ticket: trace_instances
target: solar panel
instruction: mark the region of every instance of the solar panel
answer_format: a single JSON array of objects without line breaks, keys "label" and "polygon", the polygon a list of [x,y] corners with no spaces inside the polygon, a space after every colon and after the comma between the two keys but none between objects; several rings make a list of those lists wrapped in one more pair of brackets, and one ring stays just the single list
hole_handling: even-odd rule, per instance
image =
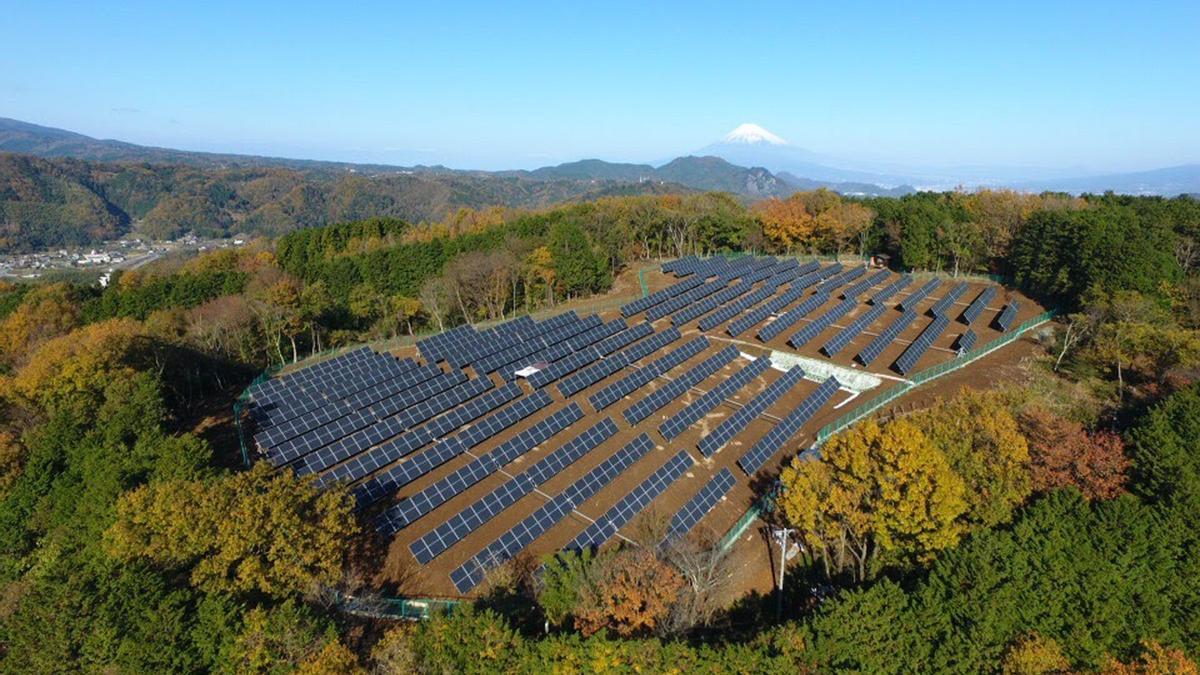
[{"label": "solar panel", "polygon": [[671,352],[653,361],[622,379],[607,386],[589,397],[589,403],[599,412],[664,373],[703,351],[709,346],[707,337],[699,336],[682,345]]},{"label": "solar panel", "polygon": [[834,394],[841,386],[835,377],[830,377],[820,385],[794,410],[766,434],[747,452],[740,457],[737,462],[739,466],[748,476],[752,476],[759,470],[791,439]]},{"label": "solar panel", "polygon": [[957,348],[960,353],[964,353],[970,350],[976,343],[977,337],[973,330],[968,329],[960,335],[957,341]]},{"label": "solar panel", "polygon": [[400,464],[358,485],[353,491],[360,509],[371,504],[428,472],[435,467],[528,417],[550,404],[551,398],[543,391],[538,391],[516,401],[511,405],[490,414],[454,436],[440,441],[427,451],[416,455]]},{"label": "solar panel", "polygon": [[1002,332],[1006,332],[1010,327],[1018,312],[1018,302],[1014,299],[1009,302],[1003,309],[995,321],[996,325]]},{"label": "solar panel", "polygon": [[791,285],[788,290],[763,305],[749,312],[744,316],[731,323],[725,331],[732,337],[737,337],[750,328],[783,309],[788,305],[802,297],[808,285],[800,285],[803,280],[797,280],[797,282]]},{"label": "solar panel", "polygon": [[987,306],[994,298],[997,292],[996,288],[992,286],[988,286],[977,296],[963,313],[961,319],[969,326],[976,320]]},{"label": "solar panel", "polygon": [[937,278],[933,278],[928,281],[901,301],[899,305],[900,309],[906,311],[915,308],[920,301],[921,301],[941,285],[941,280]]},{"label": "solar panel", "polygon": [[703,486],[700,491],[689,500],[672,518],[667,535],[668,540],[682,537],[688,534],[729,492],[734,486],[736,482],[735,476],[729,468],[723,468],[720,472]]},{"label": "solar panel", "polygon": [[410,545],[410,549],[420,564],[425,564],[526,495],[617,433],[618,428],[611,418],[606,418],[594,425],[532,465],[528,469],[452,516],[445,522]]},{"label": "solar panel", "polygon": [[732,396],[754,378],[763,373],[770,366],[770,359],[765,357],[753,360],[737,372],[722,381],[688,405],[682,410],[666,420],[659,427],[660,433],[668,440],[673,439],[704,416],[722,402]]},{"label": "solar panel", "polygon": [[477,378],[471,380],[410,407],[391,417],[383,419],[308,455],[295,469],[298,475],[320,471],[400,433],[445,411],[491,389],[494,385],[490,379]]},{"label": "solar panel", "polygon": [[873,306],[827,341],[822,345],[822,351],[828,356],[832,357],[847,345],[864,330],[882,316],[887,309],[883,304]]},{"label": "solar panel", "polygon": [[587,527],[563,548],[567,550],[582,550],[586,548],[597,548],[606,542],[681,476],[694,464],[691,456],[685,451],[680,451]]},{"label": "solar panel", "polygon": [[951,286],[943,297],[938,300],[931,308],[931,312],[935,315],[947,315],[953,305],[966,291],[968,287],[966,283],[958,283]]},{"label": "solar panel", "polygon": [[335,482],[349,483],[360,479],[388,465],[433,441],[486,414],[521,395],[520,386],[509,384],[485,394],[445,413],[422,426],[408,431],[389,441],[356,456],[319,476],[317,480],[318,487],[324,487]]},{"label": "solar panel", "polygon": [[802,318],[817,309],[828,301],[829,295],[823,292],[818,292],[796,307],[780,315],[773,321],[763,326],[757,333],[757,337],[764,342],[769,341],[797,322]]},{"label": "solar panel", "polygon": [[816,337],[836,321],[854,309],[859,304],[856,296],[850,296],[812,321],[798,332],[789,337],[788,343],[797,349]]},{"label": "solar panel", "polygon": [[905,274],[898,279],[872,295],[869,301],[872,305],[880,305],[910,284],[912,280],[911,276]]},{"label": "solar panel", "polygon": [[872,287],[880,283],[885,279],[890,276],[890,271],[882,270],[877,272],[868,278],[860,281],[847,289],[842,294],[844,298],[855,298],[865,292]]},{"label": "solar panel", "polygon": [[573,402],[568,406],[524,430],[487,453],[479,457],[418,493],[390,507],[380,514],[375,521],[377,529],[385,535],[397,532],[480,481],[490,476],[502,467],[564,430],[570,425],[583,417],[582,410]]},{"label": "solar panel", "polygon": [[914,310],[906,310],[898,318],[871,341],[866,348],[859,352],[857,358],[862,365],[867,366],[879,356],[885,348],[891,345],[901,332],[909,326],[918,316]]},{"label": "solar panel", "polygon": [[777,286],[765,285],[736,301],[724,306],[711,314],[701,318],[698,324],[701,330],[710,330],[740,314],[750,307],[759,303],[773,295]]},{"label": "solar panel", "polygon": [[643,433],[515,526],[511,528],[450,574],[450,578],[460,593],[467,593],[482,581],[487,570],[492,566],[501,564],[514,556],[558,522],[577,506],[605,487],[630,466],[653,449],[654,444],[647,435]]},{"label": "solar panel", "polygon": [[678,282],[667,288],[648,295],[620,307],[622,315],[627,318],[698,286],[703,283],[703,279],[691,277]]},{"label": "solar panel", "polygon": [[711,457],[756,419],[781,397],[790,390],[804,378],[804,372],[799,366],[795,366],[774,381],[748,403],[722,422],[710,433],[702,438],[697,447],[705,457]]},{"label": "solar panel", "polygon": [[673,380],[662,386],[647,396],[637,401],[624,411],[624,418],[631,424],[636,424],[682,394],[687,390],[715,372],[738,356],[738,350],[731,345],[723,349]]},{"label": "solar panel", "polygon": [[646,318],[652,320],[658,320],[692,303],[696,302],[713,294],[726,287],[728,283],[728,279],[719,277],[715,280],[704,284],[646,310]]},{"label": "solar panel", "polygon": [[753,289],[753,285],[758,279],[754,276],[750,276],[745,280],[733,286],[724,289],[700,302],[694,303],[681,309],[671,316],[671,325],[678,326],[707,313],[748,293]]},{"label": "solar panel", "polygon": [[[388,416],[466,381],[466,375],[460,371],[436,377],[372,405],[328,421],[271,448],[270,455],[275,461],[289,462],[351,434],[379,419]],[[325,419],[325,415],[317,415],[313,418],[319,421]]]},{"label": "solar panel", "polygon": [[931,323],[927,326],[913,343],[909,345],[893,365],[900,374],[906,374],[912,370],[919,360],[949,324],[949,319],[943,314],[938,314]]}]

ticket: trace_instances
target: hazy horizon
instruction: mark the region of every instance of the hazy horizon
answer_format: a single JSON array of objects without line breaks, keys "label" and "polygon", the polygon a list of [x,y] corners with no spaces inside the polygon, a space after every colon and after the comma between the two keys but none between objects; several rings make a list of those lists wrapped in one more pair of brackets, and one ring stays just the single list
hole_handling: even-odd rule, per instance
[{"label": "hazy horizon", "polygon": [[248,8],[219,2],[199,8],[8,6],[0,35],[9,47],[0,59],[0,115],[104,138],[182,149],[402,165],[437,164],[466,169],[532,168],[586,158],[653,163],[696,151],[743,122],[756,122],[802,149],[843,158],[918,166],[993,166],[1073,168],[1089,173],[1129,171],[1200,162],[1200,88],[1194,86],[1200,58],[1191,36],[1200,21],[1200,7],[1180,1],[1147,8],[1093,3],[1048,8],[1030,3],[995,11],[960,5],[905,7],[871,3],[807,8],[759,4],[752,11],[676,5],[568,8],[552,5],[493,8],[468,4],[446,16],[433,7],[353,6],[330,13],[307,3]]}]

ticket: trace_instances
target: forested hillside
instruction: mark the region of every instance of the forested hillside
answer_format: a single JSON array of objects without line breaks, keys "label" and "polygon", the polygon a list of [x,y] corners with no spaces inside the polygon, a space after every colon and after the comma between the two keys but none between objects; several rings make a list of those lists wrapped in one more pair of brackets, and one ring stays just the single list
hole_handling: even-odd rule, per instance
[{"label": "forested hillside", "polygon": [[188,231],[204,237],[221,237],[238,233],[275,235],[298,229],[379,216],[400,218],[414,222],[440,220],[459,208],[480,208],[492,205],[532,208],[611,194],[686,192],[687,188],[655,182],[633,183],[580,180],[539,180],[517,177],[480,176],[459,172],[385,173],[366,175],[350,171],[301,170],[273,167],[221,168],[166,164],[99,163],[70,159],[39,159],[31,156],[0,153],[0,252],[27,251],[57,246],[95,243],[136,230],[145,237],[170,238]]},{"label": "forested hillside", "polygon": [[[298,231],[270,241],[116,275],[107,288],[70,284],[9,284],[0,288],[0,670],[7,672],[539,672],[692,670],[698,672],[1193,672],[1200,647],[1200,533],[1200,280],[1196,271],[1200,205],[1192,199],[1039,196],[1005,192],[919,194],[897,199],[852,200],[818,190],[747,206],[725,194],[616,196],[540,210],[460,209],[425,223],[381,216]],[[549,560],[541,578],[512,568],[477,605],[416,625],[363,619],[339,611],[334,592],[372,593],[369,576],[381,550],[342,489],[323,491],[287,472],[241,467],[228,414],[234,398],[264,366],[288,363],[325,348],[513,315],[604,292],[621,272],[640,260],[745,250],[783,255],[889,253],[896,268],[1000,274],[1063,314],[1032,351],[1024,382],[944,397],[903,418],[857,424],[828,441],[820,459],[791,464],[773,518],[798,530],[807,550],[791,564],[779,619],[774,598],[746,597],[730,608],[713,601],[726,560],[697,551],[633,548]],[[135,167],[138,175],[159,176],[182,169]],[[20,189],[52,192],[62,185],[33,181]]]}]

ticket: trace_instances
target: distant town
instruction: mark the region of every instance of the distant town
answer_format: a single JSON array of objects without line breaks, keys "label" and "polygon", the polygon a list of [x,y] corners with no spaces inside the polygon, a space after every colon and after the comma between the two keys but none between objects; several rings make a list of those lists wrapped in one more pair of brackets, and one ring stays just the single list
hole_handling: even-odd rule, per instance
[{"label": "distant town", "polygon": [[190,233],[173,240],[150,240],[133,235],[91,246],[67,247],[28,253],[0,255],[0,278],[35,279],[64,272],[88,271],[96,273],[101,284],[105,286],[113,271],[135,269],[168,256],[242,246],[248,240],[242,237],[214,239],[200,238]]}]

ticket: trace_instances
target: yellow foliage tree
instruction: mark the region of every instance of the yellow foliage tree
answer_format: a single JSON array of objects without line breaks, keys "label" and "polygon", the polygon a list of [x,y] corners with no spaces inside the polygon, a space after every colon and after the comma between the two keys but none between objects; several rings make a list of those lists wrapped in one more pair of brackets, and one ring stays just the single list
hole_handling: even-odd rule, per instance
[{"label": "yellow foliage tree", "polygon": [[770,199],[760,202],[755,208],[756,214],[762,223],[764,235],[786,252],[790,253],[810,246],[813,241],[816,225],[813,216],[807,211],[804,201],[795,194],[787,199]]},{"label": "yellow foliage tree", "polygon": [[1034,632],[1023,637],[1009,648],[1001,665],[1001,672],[1005,675],[1045,675],[1070,672],[1071,666],[1057,642],[1052,639],[1042,637]]},{"label": "yellow foliage tree", "polygon": [[43,343],[32,352],[24,366],[6,383],[6,395],[15,402],[49,411],[61,410],[85,419],[101,397],[106,385],[115,379],[131,377],[134,371],[133,366],[144,345],[145,335],[140,325],[131,319],[115,319],[89,325]]},{"label": "yellow foliage tree", "polygon": [[963,481],[952,470],[945,456],[913,425],[901,420],[882,426],[873,421],[862,423],[826,442],[818,459],[796,458],[781,475],[784,490],[781,501],[785,518],[798,529],[806,545],[825,560],[827,572],[852,572],[857,579],[865,579],[879,550],[928,563],[936,552],[956,544],[964,529],[958,519],[967,508]]},{"label": "yellow foliage tree", "polygon": [[0,322],[0,362],[10,367],[18,367],[24,364],[31,352],[45,342],[69,332],[80,324],[79,304],[72,296],[70,289],[64,284],[52,284],[33,289],[14,310]]},{"label": "yellow foliage tree", "polygon": [[965,481],[968,506],[964,519],[968,525],[990,527],[1009,521],[1015,508],[1023,502],[1031,492],[1030,457],[1027,441],[1003,399],[998,394],[978,392],[964,388],[955,396],[909,418],[946,457],[954,471]]},{"label": "yellow foliage tree", "polygon": [[144,558],[168,568],[190,568],[192,584],[210,592],[259,592],[280,598],[338,582],[352,537],[358,533],[351,497],[342,489],[319,492],[310,478],[297,479],[290,471],[275,472],[264,462],[249,471],[209,481],[167,481],[143,486],[122,496],[117,503],[117,519],[105,536],[110,554],[122,559]]}]

